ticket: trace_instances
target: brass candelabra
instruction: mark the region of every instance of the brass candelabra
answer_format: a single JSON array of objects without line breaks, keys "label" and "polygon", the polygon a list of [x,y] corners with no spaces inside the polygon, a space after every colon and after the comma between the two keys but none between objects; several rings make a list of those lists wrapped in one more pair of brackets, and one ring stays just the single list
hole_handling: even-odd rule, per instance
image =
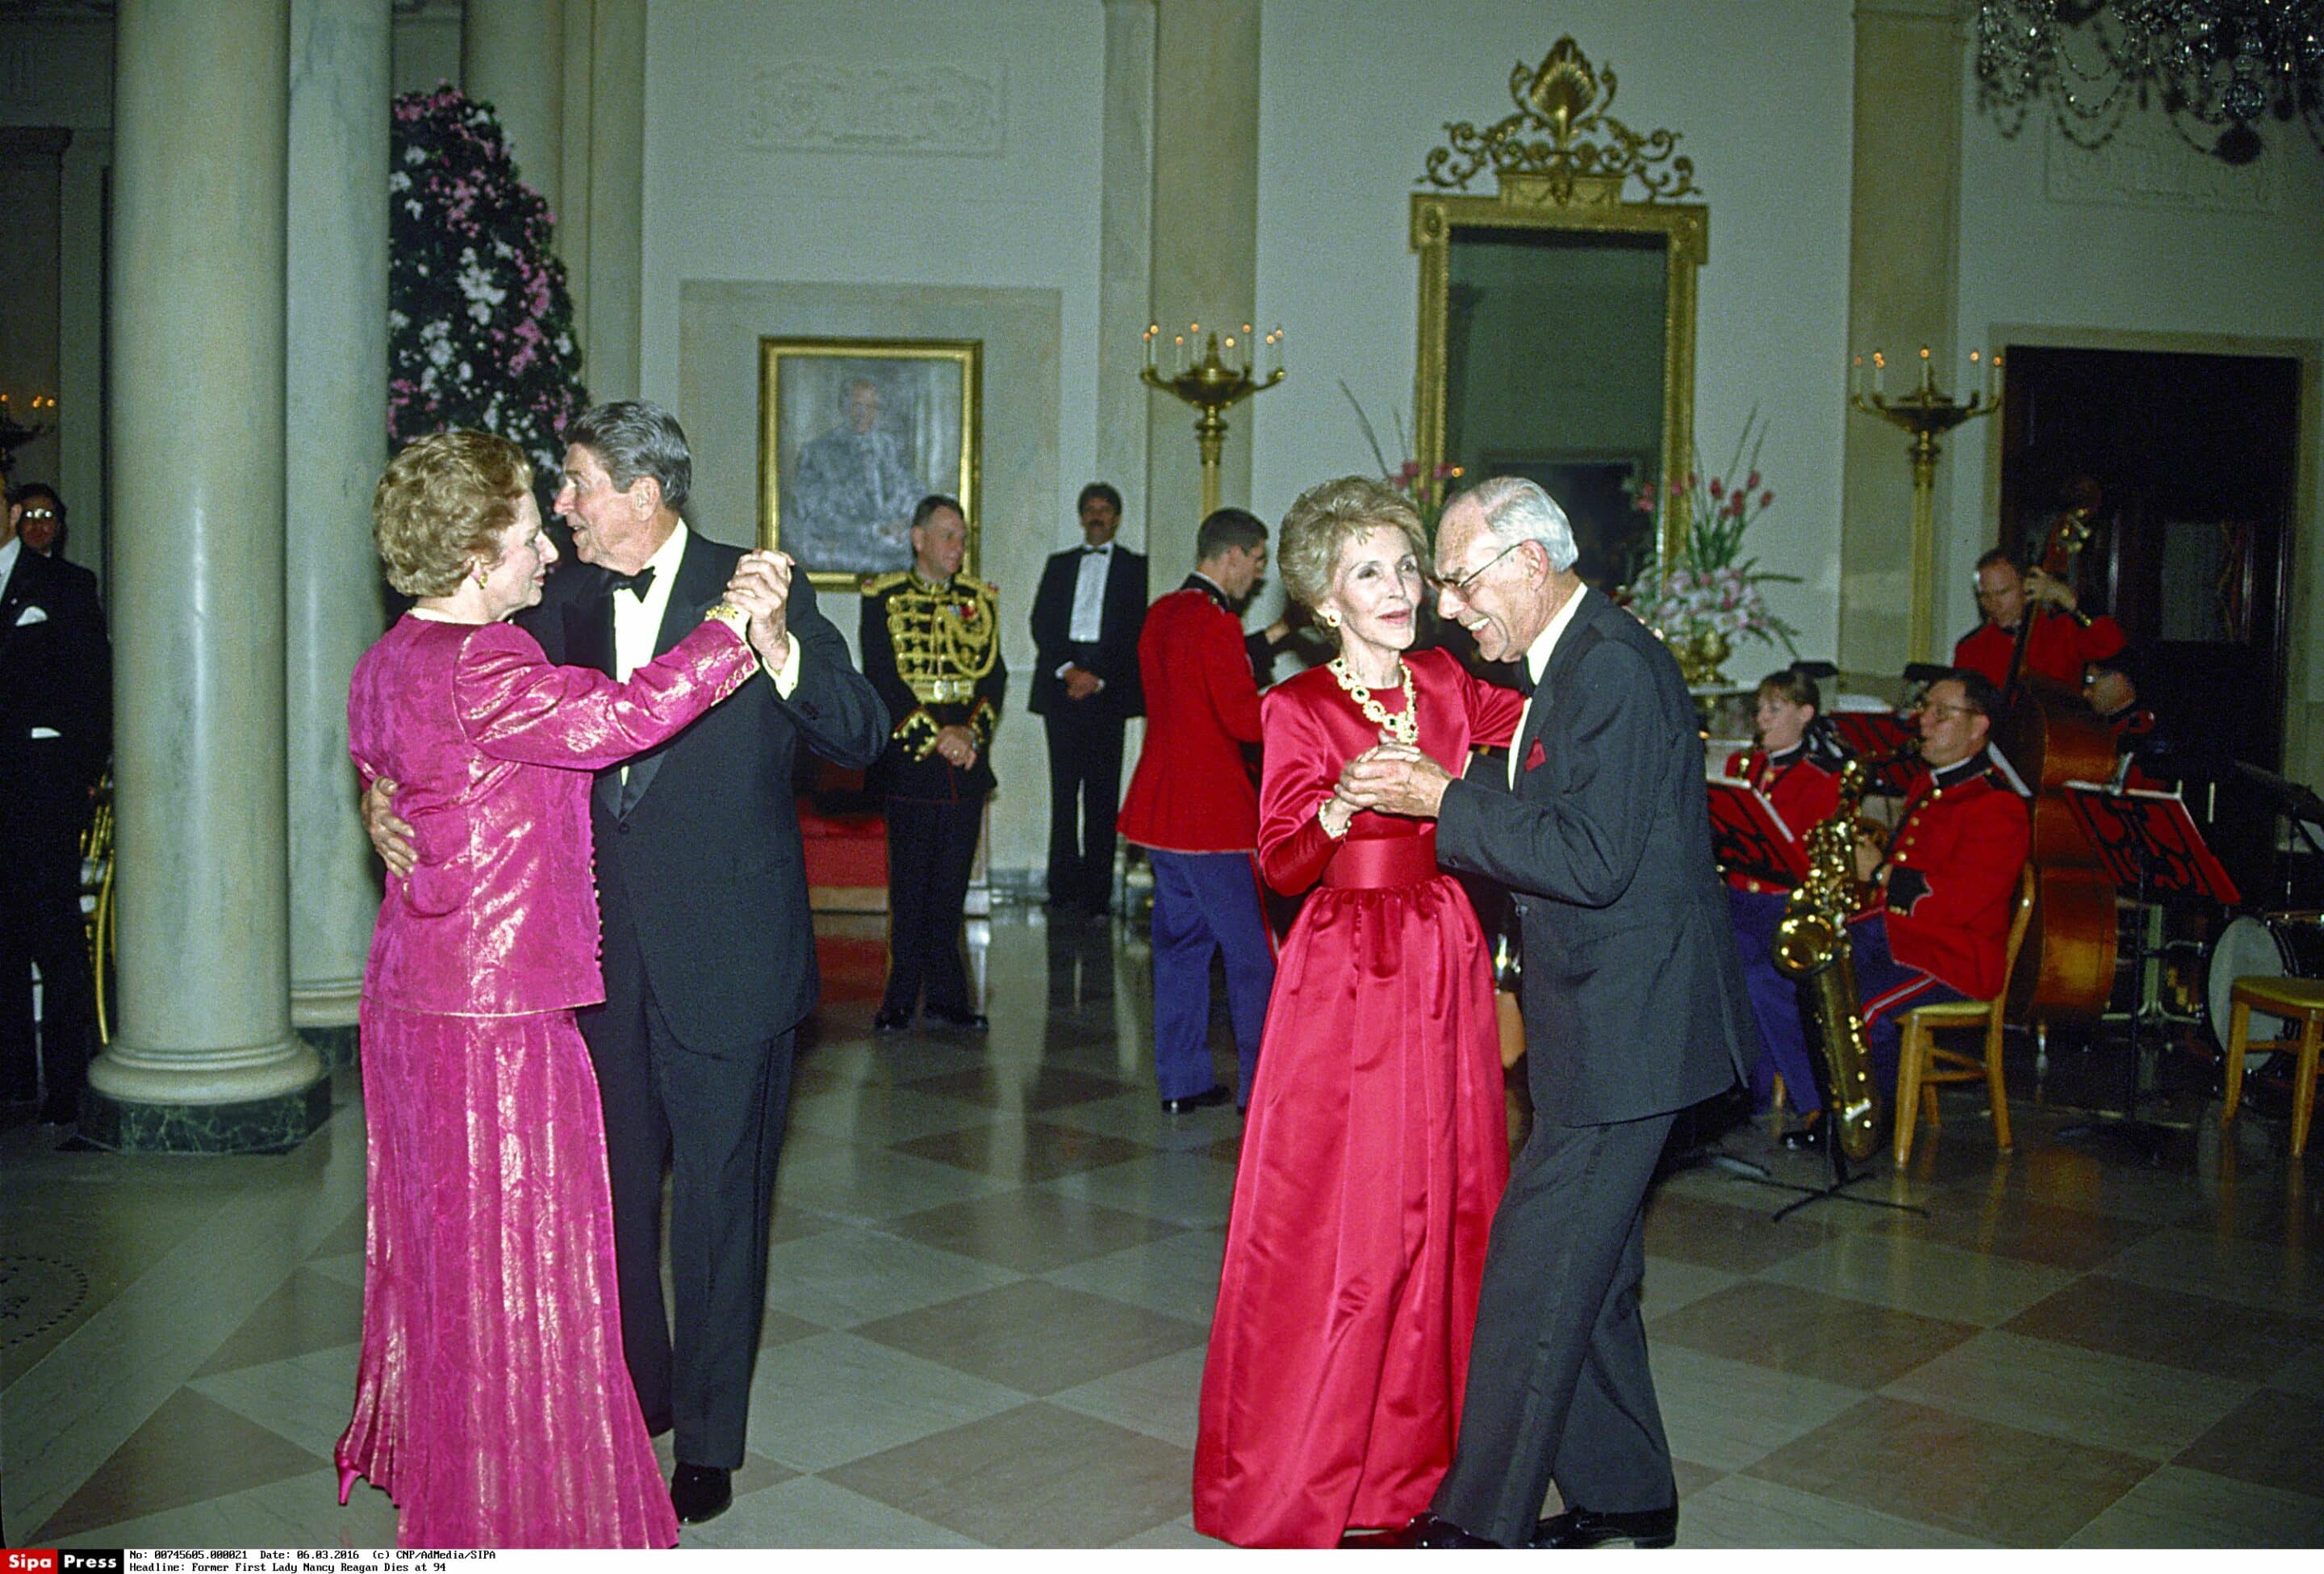
[{"label": "brass candelabra", "polygon": [[[1934,548],[1933,488],[1937,460],[1941,451],[1939,438],[1972,419],[1990,415],[2000,407],[1998,380],[2003,358],[1997,351],[1986,365],[1986,386],[1960,402],[1936,389],[1931,349],[1924,346],[1919,349],[1920,376],[1918,386],[1893,401],[1884,393],[1886,355],[1875,349],[1868,394],[1863,356],[1854,360],[1850,402],[1857,411],[1881,417],[1908,434],[1914,480],[1912,541],[1913,596],[1908,625],[1909,660],[1926,662],[1932,655]],[[1970,356],[1973,376],[1982,358],[1976,351]]]},{"label": "brass candelabra", "polygon": [[[15,451],[18,448],[44,435],[51,428],[41,421],[21,419],[6,394],[0,392],[0,480],[4,480],[12,473]],[[53,417],[57,402],[53,396],[34,395],[29,401],[28,415],[37,416],[45,411]]]},{"label": "brass candelabra", "polygon": [[[1164,375],[1157,358],[1160,326],[1151,323],[1144,334],[1145,362],[1140,379],[1148,385],[1170,393],[1199,412],[1194,425],[1201,467],[1202,516],[1207,518],[1220,505],[1220,460],[1229,427],[1222,415],[1226,410],[1281,381],[1286,375],[1281,361],[1282,331],[1278,327],[1255,343],[1251,325],[1242,325],[1240,345],[1234,333],[1225,336],[1223,358],[1220,336],[1214,330],[1204,339],[1199,323],[1191,323],[1185,335],[1174,336],[1171,374]],[[1271,371],[1259,371],[1259,344],[1263,343],[1274,362]],[[1232,361],[1240,348],[1240,366]]]}]

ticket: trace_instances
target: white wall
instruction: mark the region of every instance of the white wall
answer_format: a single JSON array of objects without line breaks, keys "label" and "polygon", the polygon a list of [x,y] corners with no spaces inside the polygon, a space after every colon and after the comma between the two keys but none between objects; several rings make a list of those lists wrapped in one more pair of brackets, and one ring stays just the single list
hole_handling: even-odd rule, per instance
[{"label": "white wall", "polygon": [[[682,366],[681,294],[689,282],[790,287],[744,294],[753,301],[806,302],[835,298],[816,287],[923,287],[926,298],[887,327],[852,310],[819,329],[784,307],[779,332],[974,338],[993,319],[965,304],[947,319],[944,301],[1049,292],[1059,321],[1055,332],[987,348],[987,376],[1037,375],[1055,381],[1037,400],[988,384],[982,440],[987,479],[979,570],[1001,585],[1005,656],[1016,675],[993,758],[1003,786],[993,803],[991,863],[1000,869],[1038,868],[1046,859],[1047,795],[1041,726],[1022,708],[1033,654],[1026,620],[1042,558],[1080,539],[1072,502],[1095,466],[1103,12],[1097,0],[691,0],[649,10],[641,390],[676,409],[707,387],[750,400],[754,384]],[[964,155],[909,144],[843,151],[770,148],[753,133],[762,78],[794,62],[817,62],[842,75],[881,66],[910,77],[940,69],[1002,82],[1003,116],[998,147]],[[701,490],[706,497],[755,497],[755,452],[734,441],[703,445]],[[752,538],[754,518],[705,518],[708,532],[736,542]],[[853,644],[855,609],[827,590],[828,608]],[[1144,523],[1132,484],[1125,541],[1141,542]],[[873,135],[904,134],[911,116],[899,112],[890,123],[854,127]],[[1033,431],[1009,413],[1038,406],[1049,431]],[[1040,475],[1037,495],[1001,484],[1010,473]]]},{"label": "white wall", "polygon": [[[1827,0],[1577,0],[1551,8],[1516,0],[1445,0],[1421,9],[1404,0],[1268,0],[1263,16],[1259,310],[1287,330],[1287,379],[1255,402],[1254,508],[1273,520],[1307,484],[1373,466],[1337,383],[1345,378],[1388,443],[1391,411],[1411,424],[1418,263],[1407,245],[1407,194],[1447,120],[1489,125],[1511,110],[1506,82],[1515,62],[1537,63],[1563,32],[1619,79],[1612,113],[1635,129],[1677,131],[1710,209],[1710,264],[1701,273],[1695,426],[1707,461],[1722,468],[1752,408],[1770,428],[1762,465],[1778,497],[1751,542],[1769,568],[1803,575],[1805,585],[1775,588],[1775,608],[1803,629],[1803,655],[1829,656],[1835,643],[1847,270],[1852,42],[1849,7]],[[1729,670],[1754,675],[1770,653],[1752,645]]]},{"label": "white wall", "polygon": [[[680,283],[691,280],[1053,288],[1063,292],[1062,494],[1047,517],[985,521],[985,530],[1031,532],[1057,548],[1078,541],[1072,498],[1093,465],[1102,12],[1097,0],[805,0],[776,6],[748,0],[697,0],[650,10],[642,386],[648,397],[676,403]],[[761,73],[793,60],[911,68],[953,65],[1006,72],[1006,132],[997,156],[892,152],[782,152],[752,146],[750,104]],[[986,431],[986,445],[1011,441],[1010,432]],[[1002,588],[1028,597],[1030,586]]]}]

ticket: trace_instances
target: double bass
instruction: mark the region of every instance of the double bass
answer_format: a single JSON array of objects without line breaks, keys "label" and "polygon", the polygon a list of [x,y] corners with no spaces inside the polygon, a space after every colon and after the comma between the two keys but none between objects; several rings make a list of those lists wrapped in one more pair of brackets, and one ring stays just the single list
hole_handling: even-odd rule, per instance
[{"label": "double bass", "polygon": [[[2031,792],[2032,852],[2035,894],[2033,914],[2009,983],[2007,1014],[2015,1021],[2089,1020],[2101,1014],[2115,985],[2118,933],[2116,891],[2086,833],[2070,810],[2065,782],[2107,780],[2116,766],[2115,741],[2080,693],[2023,669],[2029,637],[2038,616],[2059,616],[2029,601],[2021,621],[2004,694],[2005,712],[1994,729],[1994,743]],[[2091,532],[2096,500],[2084,498],[2061,514],[2048,530],[2037,568],[2061,581],[2070,579],[2077,556]]]}]

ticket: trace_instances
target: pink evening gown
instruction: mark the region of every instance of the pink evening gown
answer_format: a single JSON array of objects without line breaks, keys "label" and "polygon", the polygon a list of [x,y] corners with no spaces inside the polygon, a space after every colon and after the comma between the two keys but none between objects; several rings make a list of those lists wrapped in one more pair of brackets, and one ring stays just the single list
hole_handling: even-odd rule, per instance
[{"label": "pink evening gown", "polygon": [[460,625],[406,615],[356,665],[348,704],[350,748],[364,781],[392,777],[420,860],[409,878],[389,875],[368,962],[359,1023],[368,1148],[364,1329],[353,1417],[335,1451],[344,1490],[356,1474],[385,1490],[398,1505],[403,1548],[641,1547],[675,1545],[678,1528],[622,1355],[604,1140],[597,1084],[572,1012],[603,999],[588,809],[593,772],[672,737],[757,670],[755,656],[728,625],[712,620],[626,681],[549,662],[533,637],[509,624]]}]

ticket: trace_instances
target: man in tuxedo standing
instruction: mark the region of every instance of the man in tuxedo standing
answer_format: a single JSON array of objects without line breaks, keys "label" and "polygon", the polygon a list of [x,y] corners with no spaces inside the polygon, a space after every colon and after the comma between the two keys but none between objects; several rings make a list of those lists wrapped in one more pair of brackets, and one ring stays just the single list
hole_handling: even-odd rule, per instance
[{"label": "man in tuxedo standing", "polygon": [[[111,750],[110,648],[92,574],[36,549],[37,515],[61,516],[53,492],[30,484],[14,495],[0,523],[0,1101],[25,1102],[40,1097],[42,1121],[63,1125],[77,1121],[93,1025],[92,982],[80,905],[80,838],[90,820],[93,789],[106,770]],[[36,963],[42,977],[43,1008],[36,1057],[32,970]]]},{"label": "man in tuxedo standing", "polygon": [[1084,486],[1076,505],[1086,544],[1050,556],[1032,606],[1030,625],[1038,656],[1028,708],[1044,718],[1050,764],[1051,825],[1047,866],[1047,900],[1051,909],[1102,915],[1109,905],[1126,720],[1144,713],[1138,643],[1148,598],[1148,560],[1114,542],[1122,506],[1120,492],[1104,482]]},{"label": "man in tuxedo standing", "polygon": [[[1471,632],[1485,660],[1523,662],[1532,691],[1508,757],[1454,780],[1414,748],[1387,744],[1350,764],[1342,784],[1368,806],[1437,819],[1440,861],[1508,885],[1523,929],[1523,1010],[1536,1120],[1492,1225],[1455,1458],[1432,1504],[1403,1538],[1422,1547],[1671,1545],[1676,1532],[1675,1486],[1648,1365],[1639,1304],[1645,1197],[1675,1115],[1738,1082],[1755,1032],[1711,845],[1696,714],[1674,659],[1645,626],[1572,573],[1577,551],[1564,512],[1534,482],[1499,477],[1456,499],[1441,522],[1435,561],[1442,614]],[[1553,1480],[1565,1512],[1536,1522]]]},{"label": "man in tuxedo standing", "polygon": [[[665,745],[597,775],[591,801],[606,1001],[577,1013],[604,1099],[625,1356],[650,1431],[676,1430],[672,1505],[686,1523],[714,1518],[732,1503],[731,1472],[742,1463],[751,1376],[761,1329],[774,1176],[787,1116],[796,1030],[816,1002],[817,977],[791,765],[800,744],[845,767],[869,767],[887,740],[887,712],[816,603],[805,574],[793,574],[779,616],[753,621],[749,634],[765,673]],[[742,551],[696,534],[683,517],[692,471],[684,433],[668,411],[641,400],[594,406],[572,425],[555,510],[569,523],[579,565],[552,575],[540,606],[520,619],[554,662],[596,666],[619,680],[674,645],[719,598]],[[662,1179],[672,1174],[669,1236],[676,1334],[665,1316],[660,1281]]]}]

